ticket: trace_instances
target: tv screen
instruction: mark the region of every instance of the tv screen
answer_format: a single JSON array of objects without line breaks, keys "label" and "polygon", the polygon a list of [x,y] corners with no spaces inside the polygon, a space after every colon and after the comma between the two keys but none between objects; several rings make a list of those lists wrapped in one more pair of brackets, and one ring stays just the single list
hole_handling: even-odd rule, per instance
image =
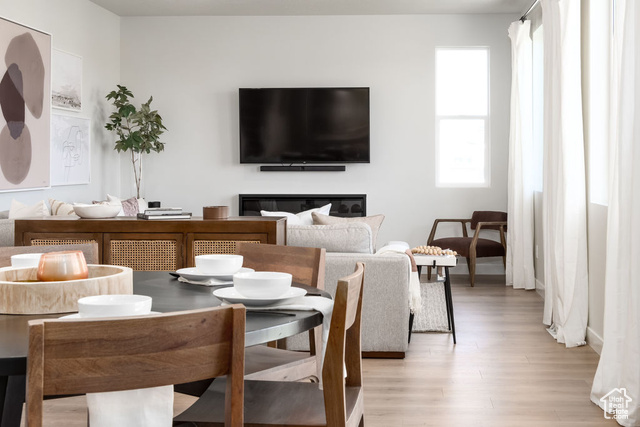
[{"label": "tv screen", "polygon": [[366,163],[370,162],[369,137],[370,130],[369,113],[369,88],[269,88],[257,89],[239,88],[240,156],[241,163],[333,163],[337,162]]}]

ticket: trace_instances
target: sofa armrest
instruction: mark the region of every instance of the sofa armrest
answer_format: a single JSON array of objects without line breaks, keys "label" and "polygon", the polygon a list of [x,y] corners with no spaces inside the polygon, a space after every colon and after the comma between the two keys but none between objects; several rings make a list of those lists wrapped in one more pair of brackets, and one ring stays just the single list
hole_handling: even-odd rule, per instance
[{"label": "sofa armrest", "polygon": [[[338,279],[354,272],[356,262],[365,262],[364,287],[362,309],[362,350],[366,352],[405,352],[408,346],[409,299],[410,263],[409,257],[403,254],[392,253],[379,255],[371,254],[337,253],[326,253],[325,288],[333,297],[336,291]],[[298,336],[287,340],[287,347],[299,350],[308,349],[305,341]]]},{"label": "sofa armrest", "polygon": [[381,255],[336,253],[327,255],[326,260],[325,289],[334,296],[338,279],[352,273],[356,262],[365,262],[365,271],[362,312],[362,351],[379,352],[405,352],[408,346],[409,301],[410,261],[409,257],[403,254],[379,254]]}]

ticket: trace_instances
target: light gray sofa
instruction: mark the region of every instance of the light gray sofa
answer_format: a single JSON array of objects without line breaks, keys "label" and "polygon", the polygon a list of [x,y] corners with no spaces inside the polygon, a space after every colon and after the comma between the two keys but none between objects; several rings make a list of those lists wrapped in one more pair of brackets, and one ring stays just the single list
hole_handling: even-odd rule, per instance
[{"label": "light gray sofa", "polygon": [[[315,247],[324,247],[327,251],[326,258],[325,289],[334,296],[338,279],[353,273],[356,262],[365,262],[365,272],[362,319],[362,349],[366,356],[375,357],[404,357],[408,344],[410,261],[405,254],[373,254],[371,229],[367,224],[359,223],[333,225],[293,225],[287,227],[287,244],[292,246]],[[304,349],[305,341],[297,338],[287,340],[289,348]]]}]

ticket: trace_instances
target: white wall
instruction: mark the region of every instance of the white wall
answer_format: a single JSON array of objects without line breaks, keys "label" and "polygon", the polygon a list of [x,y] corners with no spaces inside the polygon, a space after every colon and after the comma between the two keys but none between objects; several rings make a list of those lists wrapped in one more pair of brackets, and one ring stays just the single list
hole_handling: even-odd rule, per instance
[{"label": "white wall", "polygon": [[52,35],[52,47],[83,57],[83,85],[82,90],[83,112],[77,113],[52,109],[52,113],[74,115],[91,119],[91,162],[92,169],[91,184],[56,187],[50,189],[0,193],[0,211],[9,209],[12,198],[27,204],[32,204],[39,200],[51,198],[67,201],[89,202],[95,199],[104,199],[107,192],[117,193],[120,187],[120,169],[119,156],[113,151],[112,138],[103,128],[107,116],[108,106],[103,97],[119,83],[120,71],[120,18],[87,0],[0,0],[0,16],[43,31]]},{"label": "white wall", "polygon": [[[236,215],[239,193],[367,193],[368,214],[384,213],[386,218],[377,241],[405,240],[413,245],[424,244],[434,219],[441,217],[470,217],[472,211],[482,209],[506,210],[510,72],[510,49],[507,26],[516,17],[508,15],[422,15],[415,16],[247,17],[127,17],[122,19],[122,83],[132,89],[139,103],[152,95],[168,129],[165,153],[148,155],[143,178],[146,198],[160,200],[166,205],[177,205],[201,215],[203,205],[228,204]],[[371,163],[350,165],[341,173],[259,172],[257,165],[241,165],[238,158],[238,87],[292,87],[296,86],[367,86],[371,88]],[[491,58],[491,187],[484,189],[436,189],[434,173],[434,51],[436,46],[489,46]],[[123,196],[133,195],[132,180],[124,178],[130,169],[129,160],[123,160]]]}]

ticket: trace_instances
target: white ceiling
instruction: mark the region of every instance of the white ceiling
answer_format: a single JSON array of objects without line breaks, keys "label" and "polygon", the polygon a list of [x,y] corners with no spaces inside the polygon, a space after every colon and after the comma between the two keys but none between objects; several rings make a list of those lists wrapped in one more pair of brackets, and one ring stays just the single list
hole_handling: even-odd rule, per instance
[{"label": "white ceiling", "polygon": [[90,0],[94,3],[120,16],[163,16],[236,15],[260,16],[275,15],[366,15],[423,14],[509,13],[523,14],[534,0]]}]

